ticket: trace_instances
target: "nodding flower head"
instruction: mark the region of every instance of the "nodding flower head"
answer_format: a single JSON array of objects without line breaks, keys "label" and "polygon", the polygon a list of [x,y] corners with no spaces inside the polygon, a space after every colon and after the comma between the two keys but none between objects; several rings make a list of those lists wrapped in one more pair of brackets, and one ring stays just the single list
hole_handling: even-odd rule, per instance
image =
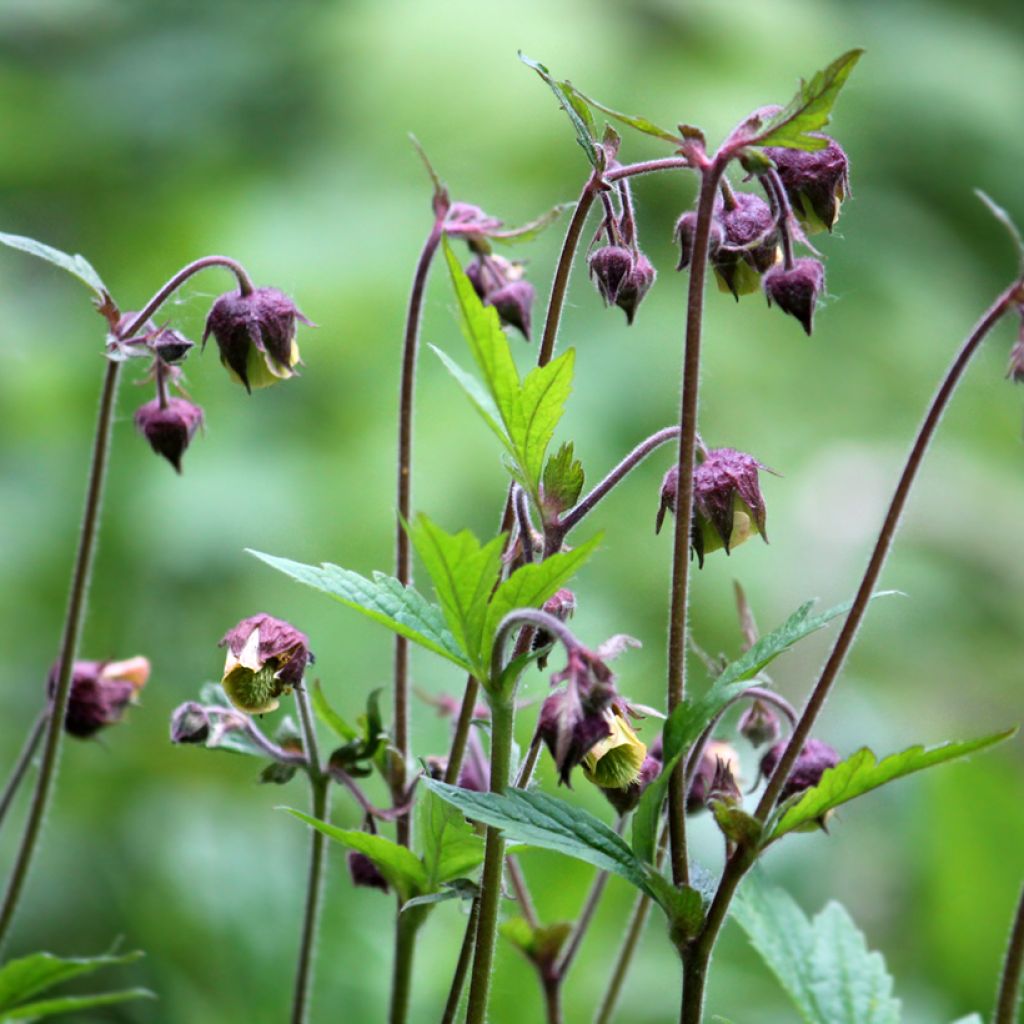
[{"label": "nodding flower head", "polygon": [[349,851],[347,858],[347,865],[352,882],[357,887],[374,888],[386,893],[389,891],[388,883],[372,860],[365,854],[355,851]]},{"label": "nodding flower head", "polygon": [[[818,784],[825,771],[839,764],[839,757],[834,748],[820,740],[811,738],[807,740],[795,762],[788,778],[779,795],[780,802]],[[763,756],[760,763],[761,774],[767,778],[772,775],[790,741],[787,739],[773,745]]]},{"label": "nodding flower head", "polygon": [[182,398],[170,397],[162,407],[158,398],[147,402],[136,411],[134,418],[136,427],[149,443],[153,451],[167,459],[177,472],[181,473],[181,458],[203,420],[203,412],[200,407]]},{"label": "nodding flower head", "polygon": [[630,786],[638,780],[647,755],[647,747],[638,737],[627,720],[625,711],[620,703],[613,703],[603,714],[608,726],[608,734],[592,746],[583,757],[582,763],[584,774],[589,781],[603,788],[622,788]]},{"label": "nodding flower head", "polygon": [[734,195],[734,206],[727,208],[723,202],[716,210],[715,217],[722,234],[720,242],[710,258],[720,290],[730,292],[735,298],[758,290],[761,275],[775,264],[779,257],[779,239],[775,217],[769,205],[757,195],[739,192]]},{"label": "nodding flower head", "polygon": [[807,232],[831,231],[839,215],[842,202],[850,192],[848,159],[840,145],[831,137],[820,133],[817,137],[825,140],[827,145],[817,150],[804,150],[782,147],[767,147],[764,151],[774,162],[787,193],[794,212]]},{"label": "nodding flower head", "polygon": [[[680,256],[676,270],[686,269],[691,264],[693,247],[696,234],[697,216],[696,211],[688,211],[680,216],[676,224],[673,236],[680,248]],[[710,258],[714,256],[723,240],[723,230],[721,224],[713,219],[710,225],[708,253]]]},{"label": "nodding flower head", "polygon": [[707,744],[702,754],[700,762],[690,784],[687,796],[686,807],[687,813],[693,814],[705,808],[710,800],[715,799],[728,803],[737,803],[740,797],[740,792],[736,777],[739,771],[739,761],[737,753],[727,742],[712,741]]},{"label": "nodding flower head", "polygon": [[588,259],[589,273],[606,305],[610,306],[618,303],[620,292],[624,287],[628,288],[630,277],[634,269],[634,256],[630,249],[617,245],[606,245],[594,251]]},{"label": "nodding flower head", "polygon": [[762,701],[755,699],[742,715],[738,724],[738,731],[755,747],[762,746],[767,743],[774,743],[780,735],[780,725],[778,717],[770,706]]},{"label": "nodding flower head", "polygon": [[216,300],[207,318],[203,338],[203,345],[212,333],[218,346],[222,363],[247,390],[264,387],[295,375],[295,366],[301,361],[296,340],[296,321],[313,326],[285,293],[273,288],[257,288],[247,294],[239,292],[226,293]]},{"label": "nodding flower head", "polygon": [[[706,554],[722,548],[728,553],[735,547],[757,533],[766,539],[766,510],[759,486],[758,470],[765,467],[750,455],[727,448],[708,450],[703,459],[694,469],[693,519],[691,526],[691,546],[701,568]],[[656,531],[660,531],[667,510],[675,513],[678,487],[678,468],[673,465],[666,474],[662,484],[660,505],[656,521]]]},{"label": "nodding flower head", "polygon": [[307,664],[313,661],[306,635],[286,622],[262,613],[242,620],[223,637],[218,646],[228,647],[221,687],[236,708],[251,714],[260,714],[275,710],[279,705],[279,698],[301,682]]},{"label": "nodding flower head", "polygon": [[[91,737],[104,727],[117,723],[128,706],[135,702],[136,695],[149,679],[150,663],[145,657],[138,656],[122,661],[111,662],[95,661],[75,661],[73,668],[64,728],[68,734],[81,738]],[[56,691],[59,665],[55,665],[49,674],[48,685],[51,695]]]},{"label": "nodding flower head", "polygon": [[602,793],[620,816],[624,815],[635,809],[648,785],[660,775],[663,763],[652,747],[645,756],[635,778],[625,786],[619,787],[601,786]]},{"label": "nodding flower head", "polygon": [[640,303],[653,284],[656,277],[656,272],[653,266],[643,253],[637,253],[632,268],[620,285],[615,303],[620,308],[626,313],[627,321],[629,325],[633,323],[636,311]]},{"label": "nodding flower head", "polygon": [[494,254],[479,253],[476,259],[466,267],[465,271],[479,299],[496,310],[502,323],[516,328],[526,340],[530,340],[531,312],[536,290],[529,282],[523,279],[524,271],[522,264],[514,263]]},{"label": "nodding flower head", "polygon": [[793,266],[787,269],[780,265],[772,268],[764,275],[763,285],[769,306],[774,302],[782,311],[794,317],[800,322],[808,336],[812,334],[813,318],[817,302],[825,286],[825,273],[823,264],[815,258],[801,258],[794,261]]}]

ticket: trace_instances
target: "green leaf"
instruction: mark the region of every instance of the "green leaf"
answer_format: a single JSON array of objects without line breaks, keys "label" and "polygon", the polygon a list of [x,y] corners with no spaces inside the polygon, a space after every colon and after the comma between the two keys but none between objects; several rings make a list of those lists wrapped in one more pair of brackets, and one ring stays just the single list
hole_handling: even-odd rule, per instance
[{"label": "green leaf", "polygon": [[975,193],[987,207],[992,214],[1003,226],[1007,231],[1015,248],[1020,269],[1024,274],[1024,241],[1019,230],[1007,211],[997,203],[982,190],[976,188]]},{"label": "green leaf", "polygon": [[827,142],[811,134],[828,124],[831,111],[839,92],[853,68],[863,53],[863,49],[854,49],[845,53],[823,70],[816,73],[809,82],[801,81],[798,91],[788,105],[761,127],[755,129],[755,136],[747,141],[751,144],[813,150],[824,148]]},{"label": "green leaf", "polygon": [[745,881],[731,904],[731,913],[794,1002],[806,1024],[899,1024],[900,1002],[892,997],[892,980],[879,953],[869,951],[864,937],[841,905],[832,901],[810,922],[787,892],[767,885],[755,871]]},{"label": "green leaf", "polygon": [[418,823],[417,834],[423,850],[422,861],[426,872],[428,889],[433,890],[445,883],[464,876],[482,862],[484,854],[483,838],[478,835],[459,810],[432,793],[428,793],[417,804]]},{"label": "green leaf", "polygon": [[538,485],[540,481],[547,449],[564,411],[566,402],[571,392],[574,372],[575,350],[569,349],[543,367],[536,367],[525,378],[514,418],[506,424],[524,484],[532,495],[539,499]]},{"label": "green leaf", "polygon": [[540,233],[559,219],[563,213],[575,208],[576,202],[565,202],[556,205],[538,217],[516,228],[489,232],[487,237],[491,240],[507,244],[519,244],[533,240]]},{"label": "green leaf", "polygon": [[769,843],[809,823],[818,821],[830,810],[891,781],[921,770],[963,757],[1001,742],[1016,734],[1015,728],[970,741],[952,742],[928,749],[918,745],[879,761],[871,750],[864,748],[825,772],[817,785],[807,790],[784,810],[769,835]]},{"label": "green leaf", "polygon": [[642,116],[625,114],[603,104],[586,95],[567,81],[561,84],[583,102],[609,116],[643,133],[671,143],[677,147],[685,141],[677,134],[660,127],[650,120]]},{"label": "green leaf", "polygon": [[548,458],[542,474],[543,493],[542,498],[542,505],[546,515],[557,515],[573,507],[578,501],[585,482],[585,475],[581,462],[574,456],[574,446],[571,441],[562,444],[556,453]]},{"label": "green leaf", "polygon": [[312,704],[314,711],[318,718],[340,738],[347,741],[358,740],[359,734],[329,703],[320,683],[319,678],[314,682],[311,692]]},{"label": "green leaf", "polygon": [[434,584],[434,588],[452,635],[473,666],[473,674],[479,679],[487,677],[488,665],[480,660],[485,646],[483,635],[489,597],[500,574],[506,534],[501,534],[483,546],[468,529],[452,535],[448,533],[421,514],[407,531]]},{"label": "green leaf", "polygon": [[526,56],[520,51],[518,55],[520,60],[529,67],[536,71],[550,88],[572,124],[579,144],[583,149],[592,167],[599,170],[603,168],[603,154],[595,145],[596,130],[592,114],[585,100],[566,82],[557,82],[544,65]]},{"label": "green leaf", "polygon": [[9,1011],[38,993],[74,978],[89,974],[106,967],[131,964],[143,957],[144,953],[139,950],[124,954],[111,954],[88,958],[61,958],[48,953],[37,953],[9,961],[0,968],[0,1012]]},{"label": "green leaf", "polygon": [[379,572],[374,572],[372,580],[358,574],[329,563],[313,566],[247,549],[252,554],[273,568],[328,595],[399,634],[447,659],[467,672],[472,670],[466,655],[447,627],[441,609],[430,603],[411,587],[405,587],[396,579]]},{"label": "green leaf", "polygon": [[514,449],[503,424],[501,414],[487,389],[474,377],[460,366],[444,352],[435,346],[430,346],[459,385],[487,424],[494,433],[510,455],[514,456]]},{"label": "green leaf", "polygon": [[9,1011],[0,1011],[0,1021],[24,1022],[33,1021],[41,1018],[91,1009],[102,1006],[107,1006],[139,999],[157,999],[156,993],[144,988],[133,988],[125,990],[90,995],[61,997],[20,1005]]},{"label": "green leaf", "polygon": [[36,240],[27,237],[0,233],[0,244],[28,253],[57,266],[71,274],[89,286],[101,301],[109,299],[109,292],[99,275],[87,260],[81,255],[70,255]]},{"label": "green leaf", "polygon": [[370,858],[384,877],[394,887],[403,903],[429,889],[428,878],[423,864],[409,849],[381,836],[357,830],[345,830],[329,824],[295,809],[283,807],[285,811],[337,842]]},{"label": "green leaf", "polygon": [[[485,638],[492,643],[500,623],[509,612],[521,608],[539,608],[571,579],[593,553],[603,537],[599,534],[569,551],[555,553],[543,561],[526,564],[502,582],[492,597],[488,608],[484,631]],[[488,648],[487,657],[491,654]]]},{"label": "green leaf", "polygon": [[538,791],[508,790],[505,794],[479,793],[425,778],[423,784],[472,819],[502,830],[508,840],[559,852],[619,875],[659,901],[665,895],[652,881],[654,873],[638,860],[618,834],[587,811]]}]

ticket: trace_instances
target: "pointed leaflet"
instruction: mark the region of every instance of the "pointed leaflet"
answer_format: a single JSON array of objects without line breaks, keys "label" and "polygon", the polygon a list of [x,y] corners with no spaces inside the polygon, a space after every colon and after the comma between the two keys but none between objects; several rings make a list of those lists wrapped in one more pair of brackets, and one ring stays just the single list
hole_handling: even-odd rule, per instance
[{"label": "pointed leaflet", "polygon": [[501,534],[483,546],[468,529],[451,535],[421,514],[408,530],[413,543],[430,576],[450,630],[472,665],[477,679],[486,677],[488,667],[486,661],[481,662],[481,651],[485,646],[483,634],[489,596],[500,574],[505,535]]},{"label": "pointed leaflet", "polygon": [[70,255],[36,240],[27,237],[0,233],[0,244],[28,253],[57,266],[71,274],[86,284],[94,291],[101,302],[109,299],[109,292],[99,275],[87,260],[81,255]]},{"label": "pointed leaflet", "polygon": [[357,830],[346,830],[331,825],[295,809],[285,807],[280,808],[337,842],[370,858],[384,877],[394,888],[403,902],[427,890],[428,886],[427,874],[423,864],[409,849],[380,836]]},{"label": "pointed leaflet", "polygon": [[323,691],[319,680],[315,680],[312,689],[312,706],[318,718],[326,725],[340,738],[347,741],[359,740],[359,734],[329,703]]},{"label": "pointed leaflet", "polygon": [[615,119],[630,126],[643,133],[660,139],[678,146],[683,144],[684,140],[680,135],[662,128],[643,116],[625,114],[607,106],[586,95],[567,81],[561,84],[567,89],[579,100]]},{"label": "pointed leaflet", "polygon": [[892,980],[879,953],[869,951],[864,938],[842,906],[832,901],[810,922],[786,891],[768,886],[756,871],[747,878],[731,904],[731,913],[794,1002],[806,1024],[899,1024],[901,1003],[892,997]]},{"label": "pointed leaflet", "polygon": [[7,1011],[37,994],[64,982],[96,971],[105,967],[124,965],[136,962],[145,955],[140,950],[118,955],[105,955],[89,958],[61,958],[48,953],[37,953],[9,961],[0,968],[0,1011]]},{"label": "pointed leaflet", "polygon": [[514,450],[503,423],[501,414],[487,389],[474,377],[464,369],[442,350],[433,345],[429,345],[462,389],[486,423],[502,443],[509,455],[514,457]]},{"label": "pointed leaflet", "polygon": [[411,587],[404,587],[397,579],[378,572],[370,580],[352,571],[327,563],[316,567],[246,549],[252,554],[273,568],[328,595],[420,645],[442,656],[468,672],[471,668],[465,653],[447,627],[441,609],[427,601]]},{"label": "pointed leaflet", "polygon": [[557,204],[536,218],[516,228],[507,229],[488,232],[487,239],[507,244],[518,244],[532,240],[550,225],[556,222],[563,213],[575,207],[576,202],[567,202]]},{"label": "pointed leaflet", "polygon": [[544,65],[526,56],[520,51],[518,55],[520,60],[535,71],[550,88],[575,129],[578,143],[583,149],[592,166],[598,170],[603,169],[603,153],[595,144],[596,131],[593,116],[585,100],[566,82],[557,82]]},{"label": "pointed leaflet", "polygon": [[0,1011],[0,1021],[10,1021],[14,1024],[22,1024],[45,1017],[68,1014],[104,1006],[108,1006],[139,999],[157,999],[156,993],[140,987],[125,990],[87,995],[57,997],[19,1005],[5,1011]]},{"label": "pointed leaflet", "polygon": [[[810,601],[804,604],[777,629],[763,636],[740,657],[727,665],[704,695],[694,700],[687,699],[672,712],[664,726],[664,770],[646,789],[634,814],[632,829],[632,847],[639,857],[648,863],[653,861],[656,832],[669,777],[676,762],[682,758],[713,718],[752,685],[757,685],[756,677],[763,668],[802,639],[824,627],[833,619],[847,612],[853,602],[846,602],[815,616],[809,616],[814,603]],[[880,592],[873,597],[883,596],[892,592]]]},{"label": "pointed leaflet", "polygon": [[557,515],[573,507],[578,501],[585,482],[585,475],[581,462],[575,457],[573,442],[567,442],[562,444],[555,454],[549,457],[544,467],[542,479],[543,490],[542,505],[546,514]]},{"label": "pointed leaflet", "polygon": [[1007,231],[1015,248],[1021,273],[1024,273],[1024,243],[1019,230],[1007,211],[999,205],[983,191],[975,188],[975,193],[993,215],[1004,227]]},{"label": "pointed leaflet", "polygon": [[427,875],[427,889],[434,890],[445,883],[464,876],[482,862],[484,854],[484,841],[466,820],[462,812],[429,791],[417,803],[418,822],[416,832],[423,849],[422,861]]},{"label": "pointed leaflet", "polygon": [[755,135],[746,141],[751,144],[812,150],[824,148],[827,142],[808,133],[818,131],[829,122],[831,110],[841,88],[864,51],[860,49],[853,49],[844,54],[823,70],[816,73],[809,82],[802,81],[796,94],[787,106],[755,131]]},{"label": "pointed leaflet", "polygon": [[919,745],[889,756],[879,762],[871,750],[864,748],[825,772],[817,785],[805,791],[797,801],[788,805],[769,834],[769,842],[820,818],[828,811],[886,783],[926,768],[960,758],[1003,741],[1016,734],[1016,727],[993,735],[969,741],[953,742],[927,749]]}]

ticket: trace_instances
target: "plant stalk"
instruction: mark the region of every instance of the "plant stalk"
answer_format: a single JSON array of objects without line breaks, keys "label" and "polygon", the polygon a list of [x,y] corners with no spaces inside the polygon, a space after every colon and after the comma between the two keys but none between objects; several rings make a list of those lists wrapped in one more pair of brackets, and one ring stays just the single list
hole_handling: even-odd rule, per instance
[{"label": "plant stalk", "polygon": [[16,762],[0,799],[0,827],[3,822],[31,762],[34,757],[46,723],[50,706],[48,701],[46,707],[40,712],[32,726]]},{"label": "plant stalk", "polygon": [[473,900],[459,955],[442,1018],[441,1024],[454,1024],[457,1015],[463,989],[472,959],[475,942],[479,911],[479,896]]},{"label": "plant stalk", "polygon": [[1015,1024],[1017,1017],[1017,1009],[1020,1002],[1022,971],[1024,967],[1024,887],[1022,887],[1002,971],[993,1024]]},{"label": "plant stalk", "polygon": [[388,1020],[390,1024],[404,1024],[407,1019],[411,993],[415,945],[417,933],[426,916],[427,907],[414,907],[398,913],[396,925],[390,1010]]}]

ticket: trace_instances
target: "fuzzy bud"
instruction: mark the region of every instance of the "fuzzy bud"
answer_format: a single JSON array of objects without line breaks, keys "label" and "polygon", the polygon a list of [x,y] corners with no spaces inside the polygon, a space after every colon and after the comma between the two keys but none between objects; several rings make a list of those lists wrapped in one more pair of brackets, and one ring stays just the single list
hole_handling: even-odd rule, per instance
[{"label": "fuzzy bud", "polygon": [[191,700],[181,705],[172,713],[170,725],[170,739],[173,744],[194,744],[205,743],[210,733],[210,720],[207,712],[203,705]]},{"label": "fuzzy bud", "polygon": [[779,258],[779,240],[775,216],[767,202],[752,193],[735,193],[735,206],[731,210],[722,205],[716,210],[716,221],[722,233],[722,238],[711,259],[720,290],[730,292],[735,298],[756,291],[760,284],[759,276],[773,266]]},{"label": "fuzzy bud", "polygon": [[638,253],[632,268],[620,285],[615,303],[620,308],[624,310],[629,326],[633,323],[637,307],[653,284],[656,277],[656,272],[653,266],[643,253]]},{"label": "fuzzy bud", "polygon": [[780,724],[777,716],[770,706],[759,700],[754,700],[744,712],[739,721],[738,728],[739,733],[755,747],[761,746],[767,743],[774,743],[780,735]]},{"label": "fuzzy bud", "polygon": [[[76,661],[73,667],[64,726],[66,733],[81,738],[91,737],[101,729],[120,721],[125,709],[134,702],[138,692],[147,682],[150,672],[150,664],[146,658],[140,656],[117,662]],[[60,665],[54,665],[48,677],[48,688],[51,696],[56,690]]]},{"label": "fuzzy bud", "polygon": [[374,888],[386,893],[389,891],[388,883],[372,860],[365,854],[355,851],[349,851],[347,855],[347,865],[352,882],[357,887]]},{"label": "fuzzy bud", "polygon": [[774,162],[795,214],[809,234],[826,230],[831,232],[838,217],[842,201],[850,192],[848,159],[840,145],[829,136],[821,134],[815,136],[826,140],[826,147],[816,150],[805,150],[783,147],[768,147],[763,151]]},{"label": "fuzzy bud", "polygon": [[705,747],[698,767],[692,778],[687,795],[686,810],[688,814],[694,814],[705,808],[711,798],[732,802],[738,801],[739,789],[736,779],[739,769],[739,760],[736,751],[727,743],[719,741],[711,741]]},{"label": "fuzzy bud", "polygon": [[175,364],[181,362],[193,347],[195,343],[176,330],[168,328],[163,328],[156,331],[149,343],[151,349],[167,364]]},{"label": "fuzzy bud", "polygon": [[166,400],[166,404],[162,408],[158,398],[147,402],[136,411],[134,419],[136,427],[149,443],[154,452],[166,458],[177,472],[181,473],[181,459],[203,420],[203,409],[182,398],[171,397]]},{"label": "fuzzy bud", "polygon": [[642,763],[636,778],[623,787],[601,787],[601,792],[620,816],[624,815],[635,809],[648,785],[660,775],[662,768],[661,760],[649,751]]},{"label": "fuzzy bud", "polygon": [[813,318],[817,300],[825,286],[825,275],[823,263],[813,258],[799,258],[789,270],[780,265],[773,268],[764,275],[763,285],[769,306],[774,302],[784,312],[796,318],[802,325],[808,337],[812,332]]},{"label": "fuzzy bud", "polygon": [[[795,762],[788,778],[779,795],[780,802],[818,784],[826,770],[839,764],[839,756],[833,747],[814,738],[807,740]],[[772,775],[790,741],[786,739],[777,743],[764,754],[760,763],[761,774],[766,778]]]},{"label": "fuzzy bud", "polygon": [[588,259],[589,273],[606,305],[617,304],[621,290],[629,285],[630,276],[634,268],[634,257],[630,250],[621,246],[608,245],[595,250]]},{"label": "fuzzy bud", "polygon": [[232,704],[237,708],[250,714],[261,714],[275,710],[279,705],[279,698],[301,682],[307,664],[313,661],[306,635],[286,622],[262,613],[242,620],[222,638],[219,645],[228,647],[221,685]]},{"label": "fuzzy bud", "polygon": [[247,294],[236,292],[226,293],[216,300],[207,318],[203,338],[203,346],[212,333],[219,349],[222,363],[233,377],[242,383],[248,391],[267,386],[295,375],[294,367],[301,361],[295,338],[297,321],[313,326],[285,293],[273,288],[258,288]]},{"label": "fuzzy bud", "polygon": [[535,288],[526,280],[515,280],[489,293],[486,298],[485,303],[495,308],[502,322],[516,328],[526,340],[530,340],[531,310],[535,295]]},{"label": "fuzzy bud", "polygon": [[[696,233],[697,215],[696,211],[688,211],[678,218],[673,236],[680,248],[680,257],[676,270],[686,269],[691,264],[693,247]],[[720,224],[713,220],[710,226],[709,243],[709,257],[713,257],[723,240],[723,232]]]}]

